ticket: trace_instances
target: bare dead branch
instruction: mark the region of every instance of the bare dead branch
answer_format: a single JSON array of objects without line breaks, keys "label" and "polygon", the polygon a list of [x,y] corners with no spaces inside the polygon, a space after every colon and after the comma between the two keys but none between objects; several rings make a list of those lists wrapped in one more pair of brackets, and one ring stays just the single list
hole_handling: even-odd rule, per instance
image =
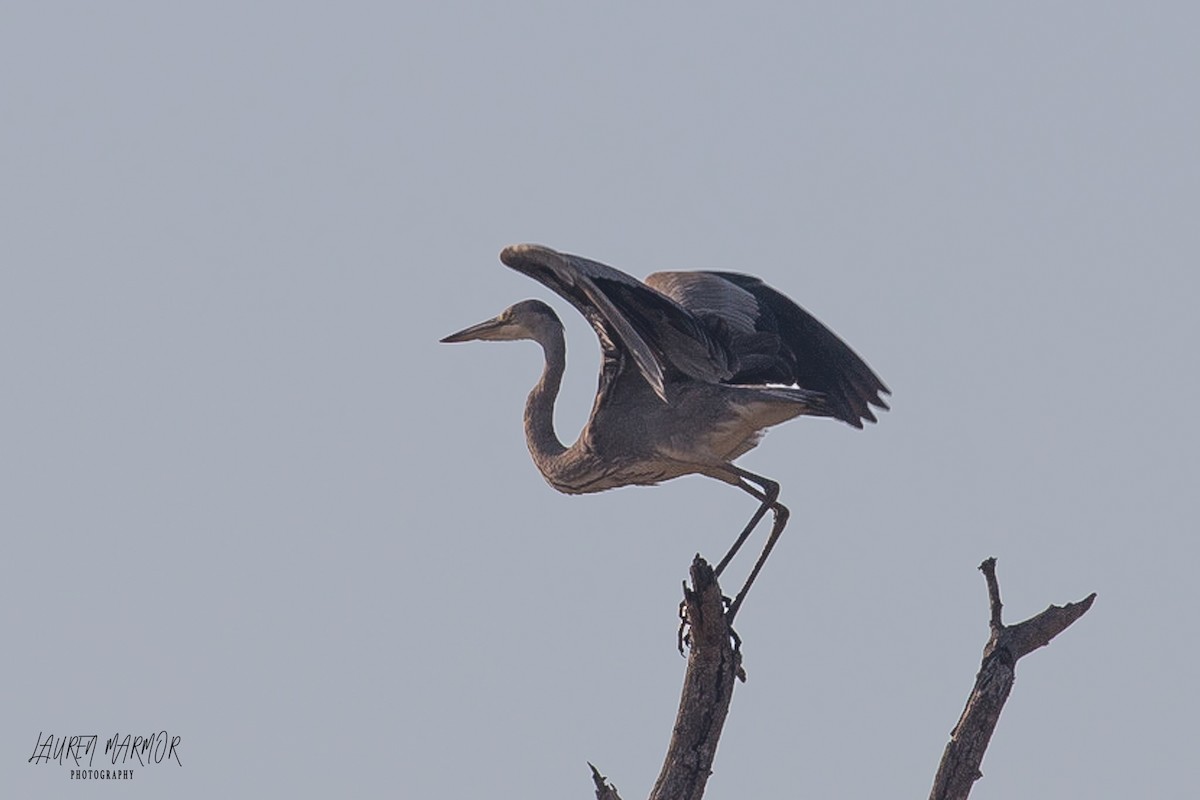
[{"label": "bare dead branch", "polygon": [[615,786],[607,782],[607,778],[601,774],[595,766],[588,762],[588,765],[592,772],[592,776],[595,787],[595,792],[597,800],[621,800],[619,795]]},{"label": "bare dead branch", "polygon": [[982,777],[979,767],[1014,681],[1016,661],[1031,651],[1047,644],[1088,610],[1096,597],[1094,592],[1082,601],[1061,607],[1052,605],[1038,615],[1013,626],[1003,626],[1001,615],[1002,608],[994,558],[988,558],[979,566],[987,582],[990,610],[990,634],[976,682],[963,713],[951,734],[938,770],[930,796],[931,800],[966,800],[975,781]]},{"label": "bare dead branch", "polygon": [[708,779],[741,664],[740,653],[733,648],[722,593],[710,565],[697,554],[690,569],[692,589],[685,588],[685,612],[690,629],[690,652],[676,723],[661,773],[650,795],[650,800],[701,800]]},{"label": "bare dead branch", "polygon": [[1003,629],[1002,616],[1002,605],[998,581],[995,572],[995,557],[990,557],[980,564],[979,568],[984,574],[988,590],[990,610],[990,620],[989,625],[993,632]]},{"label": "bare dead branch", "polygon": [[[686,640],[690,647],[688,663],[673,733],[661,772],[650,795],[650,800],[701,800],[710,773],[721,731],[727,714],[736,680],[745,678],[741,668],[741,656],[732,643],[733,633],[728,623],[722,592],[709,564],[697,554],[690,569],[691,588],[684,584],[684,616],[689,632]],[[598,800],[619,800],[616,790],[590,763]]]}]

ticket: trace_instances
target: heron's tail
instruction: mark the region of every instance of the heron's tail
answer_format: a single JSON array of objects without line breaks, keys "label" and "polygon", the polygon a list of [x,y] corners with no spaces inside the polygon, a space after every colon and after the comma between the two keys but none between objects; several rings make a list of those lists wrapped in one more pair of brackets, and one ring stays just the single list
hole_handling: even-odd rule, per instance
[{"label": "heron's tail", "polygon": [[837,407],[825,393],[796,387],[770,386],[756,386],[750,387],[760,399],[774,406],[782,406],[781,410],[785,410],[785,420],[798,416],[838,417]]},{"label": "heron's tail", "polygon": [[772,386],[758,387],[762,393],[784,400],[806,404],[814,409],[819,409],[832,412],[832,407],[826,394],[822,392],[794,387]]}]

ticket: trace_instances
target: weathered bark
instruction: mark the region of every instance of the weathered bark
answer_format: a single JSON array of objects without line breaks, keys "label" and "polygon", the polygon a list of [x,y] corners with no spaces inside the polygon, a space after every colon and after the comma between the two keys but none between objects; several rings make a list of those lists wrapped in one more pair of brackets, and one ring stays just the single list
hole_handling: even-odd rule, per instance
[{"label": "weathered bark", "polygon": [[984,650],[981,668],[963,713],[945,749],[930,795],[931,800],[966,800],[975,781],[982,777],[980,765],[1014,681],[1016,662],[1026,654],[1047,644],[1091,607],[1095,593],[1079,602],[1060,607],[1052,605],[1038,615],[1016,625],[1004,626],[1001,616],[1002,605],[995,570],[995,558],[988,558],[979,566],[987,582],[990,605],[990,636]]},{"label": "weathered bark", "polygon": [[597,800],[621,800],[615,785],[609,784],[606,777],[601,774],[596,767],[589,762],[588,765],[592,772],[592,776],[595,787],[595,792]]},{"label": "weathered bark", "polygon": [[732,645],[731,629],[727,621],[722,593],[710,565],[697,554],[690,569],[692,589],[684,585],[686,622],[689,626],[690,653],[679,708],[671,740],[661,773],[650,795],[650,800],[700,800],[710,774],[722,728],[729,708],[735,682],[741,674],[741,655]]},{"label": "weathered bark", "polygon": [[[728,623],[724,599],[711,567],[697,554],[691,568],[691,589],[685,584],[683,613],[688,629],[688,665],[675,726],[662,771],[650,795],[650,800],[701,800],[712,767],[721,731],[731,702],[734,682],[745,679],[736,637]],[[1026,654],[1045,645],[1088,610],[1095,598],[1094,592],[1082,601],[1061,607],[1053,605],[1031,619],[1012,626],[1004,626],[994,557],[979,565],[987,581],[990,605],[990,635],[973,691],[945,749],[930,796],[932,800],[964,800],[981,774],[979,767],[1015,678],[1015,663]],[[615,787],[590,764],[597,800],[621,800]]]},{"label": "weathered bark", "polygon": [[[723,596],[710,565],[697,554],[691,567],[691,588],[684,584],[684,617],[689,628],[688,641],[690,647],[687,669],[673,733],[660,775],[650,795],[650,800],[700,800],[710,774],[720,735],[731,701],[734,683],[742,676],[740,652],[733,646],[733,633],[727,621]],[[598,800],[619,800],[616,791],[596,769],[591,767]]]}]

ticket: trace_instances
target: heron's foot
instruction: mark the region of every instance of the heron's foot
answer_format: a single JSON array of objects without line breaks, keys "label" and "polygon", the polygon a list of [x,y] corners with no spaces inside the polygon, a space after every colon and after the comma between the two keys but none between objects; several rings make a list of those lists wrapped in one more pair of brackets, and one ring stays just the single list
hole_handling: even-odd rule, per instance
[{"label": "heron's foot", "polygon": [[731,630],[735,618],[745,598],[746,591],[744,588],[734,600],[730,601],[728,597],[724,597],[726,618]]},{"label": "heron's foot", "polygon": [[[735,655],[740,655],[741,639],[732,625],[737,612],[740,607],[743,597],[739,595],[739,597],[732,601],[726,596],[723,597],[725,608],[725,615],[728,632],[732,645],[732,649]],[[738,673],[738,677],[743,683],[746,680],[744,671],[739,662]]]},{"label": "heron's foot", "polygon": [[685,649],[690,646],[690,632],[688,632],[688,621],[686,611],[686,600],[680,602],[678,613],[680,621],[677,633],[677,649],[681,656],[686,657]]},{"label": "heron's foot", "polygon": [[[686,657],[686,651],[691,645],[689,626],[686,611],[686,601],[681,601],[678,611],[680,622],[677,632],[677,649],[681,656]],[[733,602],[729,597],[723,595],[722,599],[725,606],[728,631],[732,644],[733,651],[739,654],[742,641],[740,637],[732,626],[733,616],[730,612]],[[743,681],[746,679],[739,675]]]},{"label": "heron's foot", "polygon": [[[728,631],[732,644],[733,651],[736,655],[740,653],[741,641],[740,637],[731,625],[728,627]],[[743,682],[746,680],[742,677]]]}]

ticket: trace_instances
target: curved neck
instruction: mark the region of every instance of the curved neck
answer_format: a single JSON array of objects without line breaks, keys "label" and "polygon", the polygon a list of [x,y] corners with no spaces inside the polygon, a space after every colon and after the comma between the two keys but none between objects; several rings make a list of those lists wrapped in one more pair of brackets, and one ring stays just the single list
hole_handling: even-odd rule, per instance
[{"label": "curved neck", "polygon": [[528,446],[532,457],[541,472],[546,473],[550,461],[562,455],[567,449],[558,438],[554,430],[554,405],[559,392],[565,367],[565,342],[562,329],[545,332],[536,339],[544,351],[545,363],[541,378],[529,394],[525,409],[524,422]]}]

